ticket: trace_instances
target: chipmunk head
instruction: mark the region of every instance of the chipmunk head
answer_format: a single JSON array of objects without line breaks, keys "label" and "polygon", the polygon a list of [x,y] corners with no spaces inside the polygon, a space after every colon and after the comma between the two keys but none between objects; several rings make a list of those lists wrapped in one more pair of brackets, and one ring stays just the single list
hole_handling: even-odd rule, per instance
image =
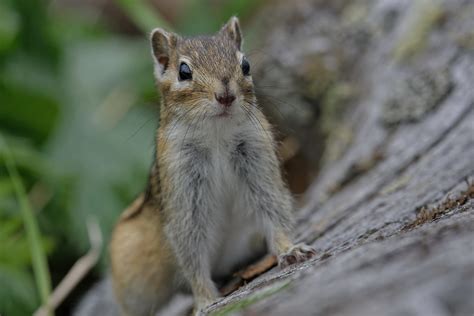
[{"label": "chipmunk head", "polygon": [[217,34],[210,36],[202,36],[190,38],[185,38],[158,28],[151,33],[151,44],[155,67],[155,77],[160,88],[164,106],[166,112],[184,116],[188,118],[211,118],[220,119],[245,113],[246,109],[254,104],[255,100],[249,62],[241,51],[242,39],[239,22],[236,17],[232,17]]}]

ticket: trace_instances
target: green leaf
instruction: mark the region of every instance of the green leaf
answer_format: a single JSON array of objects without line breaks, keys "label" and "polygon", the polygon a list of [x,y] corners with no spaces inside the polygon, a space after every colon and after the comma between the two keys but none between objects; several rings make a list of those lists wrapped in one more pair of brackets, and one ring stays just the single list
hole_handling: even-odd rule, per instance
[{"label": "green leaf", "polygon": [[44,142],[47,138],[55,125],[58,114],[59,107],[56,101],[43,94],[30,90],[25,89],[25,87],[17,86],[9,86],[3,85],[0,83],[0,111],[0,124],[4,130],[20,135],[28,136],[37,143]]},{"label": "green leaf", "polygon": [[16,316],[31,315],[39,304],[38,297],[35,288],[34,282],[30,274],[26,271],[13,267],[4,265],[0,262],[0,284],[3,284],[0,287],[0,315]]},{"label": "green leaf", "polygon": [[17,13],[5,2],[0,2],[0,54],[6,50],[10,49],[13,44],[14,40],[18,33],[19,29],[19,18]]}]

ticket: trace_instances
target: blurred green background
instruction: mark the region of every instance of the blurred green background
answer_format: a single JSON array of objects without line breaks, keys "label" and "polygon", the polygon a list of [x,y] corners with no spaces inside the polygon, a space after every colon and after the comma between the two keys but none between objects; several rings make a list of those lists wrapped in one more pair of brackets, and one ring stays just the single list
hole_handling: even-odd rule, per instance
[{"label": "blurred green background", "polygon": [[[152,157],[154,130],[157,126],[159,97],[155,89],[150,55],[146,35],[153,27],[160,26],[188,35],[214,32],[234,13],[243,21],[250,18],[262,1],[241,0],[235,1],[192,1],[78,0],[43,1],[39,0],[1,0],[0,5],[0,314],[4,316],[31,315],[42,303],[71,267],[90,247],[85,221],[91,218],[99,223],[106,244],[112,227],[118,215],[144,187]],[[106,246],[100,262],[55,313],[69,315],[74,304],[86,288],[107,270]]]}]

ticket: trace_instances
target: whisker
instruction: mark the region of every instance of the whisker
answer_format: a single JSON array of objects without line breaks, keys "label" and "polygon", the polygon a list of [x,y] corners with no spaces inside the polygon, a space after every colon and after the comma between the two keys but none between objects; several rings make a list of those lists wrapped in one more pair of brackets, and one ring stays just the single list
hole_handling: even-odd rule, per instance
[{"label": "whisker", "polygon": [[264,85],[256,84],[255,86],[255,90],[268,90],[273,91],[276,89],[281,91],[282,90],[288,93],[295,94],[299,94],[297,90],[296,89],[282,86],[274,85]]},{"label": "whisker", "polygon": [[[200,109],[198,109],[198,113],[196,113],[193,117],[187,128],[182,140],[181,145],[181,149],[184,145],[184,143],[185,141],[190,128],[194,125],[195,120],[198,119],[199,116],[198,115]],[[194,110],[194,107],[193,108]],[[201,110],[202,112],[202,109]]]},{"label": "whisker", "polygon": [[[267,137],[270,142],[273,142],[273,140],[271,136],[270,136],[268,132],[263,126],[263,125],[258,117],[253,113],[251,108],[250,107],[251,105],[255,109],[261,113],[261,112],[257,107],[252,104],[246,102],[243,104],[244,111],[248,112],[249,118],[253,118],[258,124],[263,132],[265,133]],[[249,106],[247,108],[245,105],[245,103]]]},{"label": "whisker", "polygon": [[252,124],[252,125],[258,132],[259,128],[255,123],[254,119],[250,116],[249,112],[250,110],[244,105],[242,105],[242,107],[244,111],[246,116]]},{"label": "whisker", "polygon": [[196,130],[201,129],[201,128],[203,124],[205,115],[206,115],[206,111],[203,109],[201,109],[199,117],[198,122],[199,126],[194,128],[193,131],[192,136],[191,134],[191,139],[194,139],[194,134]]},{"label": "whisker", "polygon": [[173,125],[169,131],[167,133],[165,141],[165,146],[168,142],[169,138],[172,133],[176,128],[183,118],[187,116],[194,108],[192,107],[191,107],[184,112],[179,115],[178,115],[173,123]]},{"label": "whisker", "polygon": [[[267,110],[272,112],[272,114],[277,113],[280,117],[280,119],[284,121],[288,116],[288,115],[283,114],[283,113],[280,108],[280,106],[275,103],[279,101],[277,100],[271,100],[270,98],[266,99],[266,96],[263,96],[265,100],[265,102],[271,105],[266,107]],[[295,134],[295,130],[291,127],[286,125],[285,129],[289,132]],[[288,105],[296,110],[299,110],[290,104],[282,101],[281,101],[280,105],[288,106]],[[259,108],[258,110],[263,113],[263,111]]]},{"label": "whisker", "polygon": [[155,118],[153,117],[152,117],[148,119],[137,128],[127,139],[127,142],[131,140],[134,136],[135,137],[138,132],[151,121]]},{"label": "whisker", "polygon": [[[279,106],[276,106],[272,103],[268,101],[265,102],[268,103],[273,106],[271,107],[267,107],[268,110],[272,112],[272,114],[277,113],[280,117],[281,119],[285,119],[285,115],[283,115],[283,114],[278,107]],[[261,108],[257,108],[259,111],[263,113],[262,109]]]},{"label": "whisker", "polygon": [[293,109],[297,111],[300,110],[293,105],[293,104],[283,101],[272,95],[267,94],[259,92],[256,94],[259,99],[262,97],[268,101],[268,99],[270,99],[282,106],[289,106],[293,108]]}]

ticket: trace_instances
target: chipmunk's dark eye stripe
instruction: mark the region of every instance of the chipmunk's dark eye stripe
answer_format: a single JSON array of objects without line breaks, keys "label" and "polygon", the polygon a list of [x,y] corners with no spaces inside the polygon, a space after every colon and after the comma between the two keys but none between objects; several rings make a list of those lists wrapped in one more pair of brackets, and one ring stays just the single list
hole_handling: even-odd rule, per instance
[{"label": "chipmunk's dark eye stripe", "polygon": [[179,72],[179,80],[182,81],[187,80],[191,80],[192,78],[192,72],[188,65],[186,63],[182,62],[180,65]]},{"label": "chipmunk's dark eye stripe", "polygon": [[248,61],[244,56],[242,59],[242,61],[241,65],[242,71],[244,76],[248,76],[250,73],[250,65]]}]

